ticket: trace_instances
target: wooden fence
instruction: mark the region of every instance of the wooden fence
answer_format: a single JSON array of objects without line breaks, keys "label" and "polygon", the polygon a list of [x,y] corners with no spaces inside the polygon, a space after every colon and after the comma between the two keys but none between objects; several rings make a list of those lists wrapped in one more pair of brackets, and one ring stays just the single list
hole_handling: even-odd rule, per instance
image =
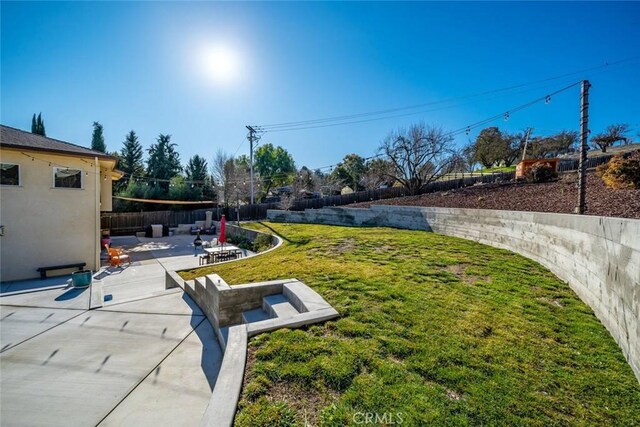
[{"label": "wooden fence", "polygon": [[[112,234],[131,234],[138,231],[142,231],[151,224],[162,224],[172,227],[182,224],[192,224],[196,221],[205,220],[205,211],[213,211],[213,220],[219,220],[223,213],[229,221],[264,220],[268,209],[280,209],[284,207],[279,203],[261,203],[263,204],[242,205],[238,208],[232,206],[227,208],[222,207],[187,211],[158,211],[123,213],[102,213],[101,228],[110,229]],[[306,209],[317,209],[330,206],[338,206],[406,196],[408,191],[400,186],[382,189],[355,192],[350,194],[330,196],[313,199],[301,199],[293,201],[287,209],[299,211]],[[452,190],[469,186],[479,183],[490,183],[511,181],[515,179],[515,172],[500,172],[487,174],[467,174],[453,175],[451,179],[432,182],[423,187],[418,194]],[[577,170],[579,165],[579,159],[562,159],[558,166],[558,172],[565,172]],[[594,168],[610,160],[615,154],[608,154],[587,158],[587,169]],[[623,154],[627,156],[633,152]]]},{"label": "wooden fence", "polygon": [[[206,219],[206,211],[213,211],[213,220],[219,220],[222,214],[225,214],[228,221],[262,220],[266,218],[267,209],[282,209],[281,203],[261,203],[263,204],[243,205],[238,208],[232,206],[188,211],[156,211],[121,213],[103,213],[101,217],[101,228],[110,230],[112,235],[132,234],[139,231],[144,231],[150,224],[161,224],[171,227],[175,227],[179,224],[192,224]],[[398,187],[356,192],[350,194],[331,196],[314,199],[302,199],[293,201],[289,209],[294,210],[315,209],[330,206],[338,206],[404,196],[408,195],[406,189]],[[445,191],[468,186],[481,182],[487,183],[514,180],[515,172],[506,172],[453,179],[446,181],[435,181],[425,186],[419,194],[438,191]]]}]

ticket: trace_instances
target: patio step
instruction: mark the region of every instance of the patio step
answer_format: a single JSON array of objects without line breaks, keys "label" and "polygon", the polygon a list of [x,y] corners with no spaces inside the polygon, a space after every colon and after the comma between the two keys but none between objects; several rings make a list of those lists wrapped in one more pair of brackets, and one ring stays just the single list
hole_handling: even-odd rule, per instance
[{"label": "patio step", "polygon": [[257,322],[270,319],[271,318],[268,313],[261,308],[257,308],[252,310],[244,311],[242,317],[244,324],[250,323]]},{"label": "patio step", "polygon": [[275,294],[263,298],[263,304],[261,308],[244,311],[242,315],[243,323],[247,324],[264,321],[266,320],[279,318],[281,319],[290,318],[300,314],[300,312],[296,309],[285,295],[281,294]]},{"label": "patio step", "polygon": [[275,295],[271,295],[263,298],[263,303],[262,310],[269,314],[273,318],[290,318],[301,313],[294,307],[286,296],[282,294],[277,294]]}]

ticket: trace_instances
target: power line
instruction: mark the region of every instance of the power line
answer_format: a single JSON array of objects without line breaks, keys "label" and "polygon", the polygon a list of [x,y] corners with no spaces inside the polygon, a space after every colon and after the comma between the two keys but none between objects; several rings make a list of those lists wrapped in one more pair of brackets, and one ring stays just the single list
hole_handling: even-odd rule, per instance
[{"label": "power line", "polygon": [[[499,93],[547,82],[562,79],[579,74],[591,71],[599,70],[618,65],[631,62],[640,59],[640,57],[633,57],[597,66],[591,67],[573,72],[539,80],[506,87],[458,97],[453,97],[442,100],[403,107],[382,110],[371,112],[331,117],[293,122],[288,122],[257,126],[255,127],[263,132],[277,132],[309,129],[350,124],[361,123],[378,120],[382,120],[427,112],[436,111],[437,109],[427,111],[413,112],[396,115],[382,117],[378,117],[362,120],[351,120],[363,117],[378,116],[401,111],[411,110],[428,106],[442,104]],[[438,108],[451,108],[452,106]]]}]

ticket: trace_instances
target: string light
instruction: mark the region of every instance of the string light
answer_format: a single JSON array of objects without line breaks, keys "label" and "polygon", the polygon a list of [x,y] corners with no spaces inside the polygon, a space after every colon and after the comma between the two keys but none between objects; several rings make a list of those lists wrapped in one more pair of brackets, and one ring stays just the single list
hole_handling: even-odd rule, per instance
[{"label": "string light", "polygon": [[545,98],[545,104],[549,104],[551,101],[551,96],[549,95],[548,94]]}]

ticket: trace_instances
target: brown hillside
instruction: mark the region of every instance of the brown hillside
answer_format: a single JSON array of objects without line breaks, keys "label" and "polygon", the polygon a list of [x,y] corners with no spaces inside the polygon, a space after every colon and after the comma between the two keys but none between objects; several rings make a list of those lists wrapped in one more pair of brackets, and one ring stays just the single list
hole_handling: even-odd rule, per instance
[{"label": "brown hillside", "polygon": [[[484,184],[451,191],[434,193],[355,204],[349,207],[367,207],[373,204],[489,209],[567,213],[573,213],[577,203],[577,173],[563,174],[561,179],[555,182],[538,184],[518,183]],[[640,218],[640,189],[613,190],[605,186],[601,179],[591,171],[588,175],[586,215]]]}]

